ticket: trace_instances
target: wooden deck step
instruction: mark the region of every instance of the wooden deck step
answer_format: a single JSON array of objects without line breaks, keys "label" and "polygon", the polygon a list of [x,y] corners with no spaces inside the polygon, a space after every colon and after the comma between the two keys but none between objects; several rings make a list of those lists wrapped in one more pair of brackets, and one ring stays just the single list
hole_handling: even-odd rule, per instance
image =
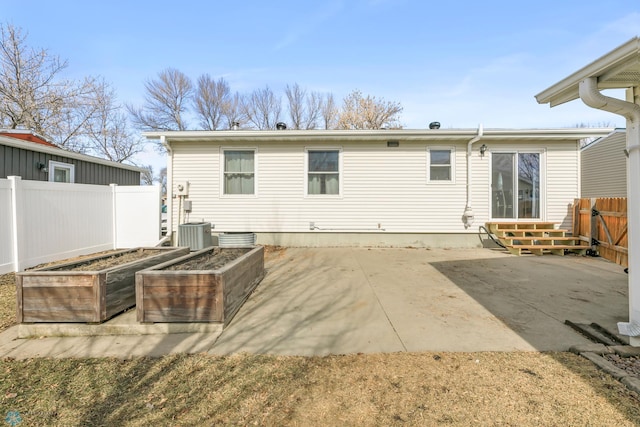
[{"label": "wooden deck step", "polygon": [[521,236],[519,237],[536,236],[542,237],[549,236],[551,237],[556,236],[566,236],[569,232],[568,230],[560,229],[552,229],[530,230],[499,229],[497,229],[491,232],[500,237],[504,236],[509,237]]},{"label": "wooden deck step", "polygon": [[524,252],[528,252],[537,255],[543,255],[544,253],[548,253],[561,256],[565,254],[565,250],[578,252],[584,250],[589,249],[589,246],[571,245],[506,245],[507,250],[511,253],[516,255],[520,255]]},{"label": "wooden deck step", "polygon": [[543,229],[548,230],[552,230],[556,228],[559,223],[553,222],[544,222],[540,221],[532,222],[523,222],[501,221],[495,221],[486,223],[488,229],[492,230],[495,229],[502,229],[525,230],[539,230]]},{"label": "wooden deck step", "polygon": [[564,255],[566,251],[580,252],[590,248],[587,246],[583,246],[581,237],[573,236],[568,230],[556,228],[559,224],[555,222],[545,222],[541,221],[529,222],[496,221],[494,222],[487,222],[485,226],[502,244],[512,254],[519,255],[526,253],[541,255],[547,253],[559,255]]},{"label": "wooden deck step", "polygon": [[[516,236],[506,236],[499,239],[507,244],[542,244],[541,242],[548,244],[573,244],[577,242],[581,241],[580,237],[570,236],[543,237],[537,236],[528,236],[524,237]],[[517,242],[523,242],[521,243],[515,243]]]},{"label": "wooden deck step", "polygon": [[543,241],[560,241],[558,240],[567,241],[578,241],[582,239],[578,236],[505,236],[504,239],[507,240],[536,241],[534,240]]}]

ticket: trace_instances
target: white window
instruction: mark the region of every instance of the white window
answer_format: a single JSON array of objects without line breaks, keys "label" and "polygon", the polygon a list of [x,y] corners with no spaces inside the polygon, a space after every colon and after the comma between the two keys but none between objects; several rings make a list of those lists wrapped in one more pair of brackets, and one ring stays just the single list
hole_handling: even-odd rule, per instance
[{"label": "white window", "polygon": [[49,181],[55,182],[74,183],[75,181],[75,166],[72,164],[65,163],[54,161],[49,161]]},{"label": "white window", "polygon": [[340,157],[341,151],[338,149],[315,149],[311,150],[307,150],[307,195],[340,195]]},{"label": "white window", "polygon": [[255,195],[255,183],[256,179],[255,166],[255,149],[239,149],[229,150],[225,149],[223,152],[223,194],[228,195]]},{"label": "white window", "polygon": [[454,148],[443,148],[435,147],[428,149],[427,162],[428,160],[428,181],[432,182],[453,183],[454,179]]}]

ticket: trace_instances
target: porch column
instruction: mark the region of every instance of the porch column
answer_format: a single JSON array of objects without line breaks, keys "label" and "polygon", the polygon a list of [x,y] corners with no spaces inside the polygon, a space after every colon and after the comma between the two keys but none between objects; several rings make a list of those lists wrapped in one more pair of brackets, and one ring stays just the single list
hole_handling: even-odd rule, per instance
[{"label": "porch column", "polygon": [[[631,325],[640,325],[640,123],[627,119],[626,124],[627,151],[629,155],[627,173],[628,251],[629,278],[629,316]],[[636,104],[640,102],[640,95],[638,87],[627,89],[627,101]],[[631,346],[640,346],[640,336],[630,336],[630,342]]]}]

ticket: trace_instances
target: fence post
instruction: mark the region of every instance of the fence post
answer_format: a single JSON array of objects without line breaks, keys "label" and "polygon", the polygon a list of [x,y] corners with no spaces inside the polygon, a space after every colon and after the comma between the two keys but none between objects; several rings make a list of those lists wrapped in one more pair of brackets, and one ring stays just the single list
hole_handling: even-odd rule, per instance
[{"label": "fence post", "polygon": [[580,236],[580,204],[580,199],[574,199],[573,210],[572,234],[574,236]]},{"label": "fence post", "polygon": [[598,240],[597,239],[598,235],[598,221],[597,217],[592,214],[596,208],[597,198],[590,198],[590,210],[589,215],[590,221],[589,244],[594,252],[597,252],[597,245],[594,244],[594,239]]},{"label": "fence post", "polygon": [[112,193],[112,222],[113,220],[112,226],[113,234],[112,238],[113,244],[113,249],[118,249],[118,240],[117,242],[118,235],[118,231],[117,226],[118,224],[116,200],[117,200],[117,184],[111,183],[110,185]]},{"label": "fence post", "polygon": [[12,233],[11,237],[12,241],[13,263],[13,268],[15,272],[19,272],[23,270],[22,266],[24,257],[23,243],[24,241],[24,227],[23,220],[25,216],[23,211],[24,211],[22,180],[20,176],[9,176],[7,177],[11,182]]}]

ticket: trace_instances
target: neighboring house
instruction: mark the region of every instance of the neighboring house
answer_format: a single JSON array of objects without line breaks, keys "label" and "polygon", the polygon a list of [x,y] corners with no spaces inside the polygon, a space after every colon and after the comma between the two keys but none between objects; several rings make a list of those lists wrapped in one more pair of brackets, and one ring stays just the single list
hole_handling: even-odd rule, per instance
[{"label": "neighboring house", "polygon": [[625,152],[626,148],[626,133],[624,129],[617,129],[609,135],[598,139],[582,148],[581,153],[581,197],[586,198],[621,197],[627,197],[627,165],[628,159]]},{"label": "neighboring house", "polygon": [[493,219],[520,221],[542,220],[558,222],[561,227],[571,229],[572,201],[579,196],[579,146],[583,139],[607,136],[613,129],[538,129],[520,130],[480,129],[379,130],[365,131],[320,130],[151,132],[144,134],[151,139],[158,139],[167,148],[169,233],[174,235],[185,221],[212,222],[215,232],[256,232],[259,243],[295,246],[382,246],[467,247],[479,245],[478,226]]},{"label": "neighboring house", "polygon": [[82,154],[67,151],[59,148],[43,137],[27,130],[0,130],[0,178],[5,178],[9,176],[19,176],[26,180],[31,180],[106,185],[114,183],[120,185],[140,185],[140,176],[144,169]]}]

